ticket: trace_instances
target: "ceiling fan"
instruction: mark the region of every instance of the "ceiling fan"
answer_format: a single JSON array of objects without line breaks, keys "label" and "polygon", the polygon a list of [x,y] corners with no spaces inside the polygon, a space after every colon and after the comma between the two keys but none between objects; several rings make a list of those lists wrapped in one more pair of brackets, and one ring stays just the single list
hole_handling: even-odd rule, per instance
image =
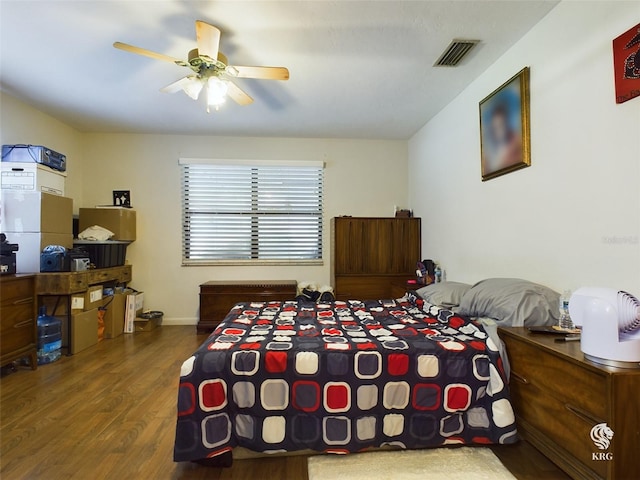
[{"label": "ceiling fan", "polygon": [[120,42],[115,42],[112,46],[122,50],[156,59],[173,63],[179,66],[191,68],[193,73],[161,89],[161,91],[168,93],[174,93],[181,90],[193,99],[197,99],[203,89],[207,92],[207,113],[211,107],[218,110],[228,96],[240,105],[247,105],[253,102],[252,98],[232,81],[231,78],[243,78],[285,80],[289,79],[289,70],[284,67],[244,66],[229,65],[227,57],[219,51],[219,45],[221,33],[217,27],[198,20],[196,24],[196,32],[197,48],[190,51],[186,61]]}]

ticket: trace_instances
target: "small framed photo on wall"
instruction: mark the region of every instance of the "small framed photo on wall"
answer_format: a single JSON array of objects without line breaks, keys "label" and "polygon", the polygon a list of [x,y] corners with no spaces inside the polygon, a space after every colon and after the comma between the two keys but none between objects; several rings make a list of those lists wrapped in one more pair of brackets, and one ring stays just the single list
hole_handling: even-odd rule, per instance
[{"label": "small framed photo on wall", "polygon": [[131,208],[131,195],[129,190],[115,190],[111,193],[113,193],[113,205],[116,206]]},{"label": "small framed photo on wall", "polygon": [[529,81],[529,67],[526,67],[482,100],[479,105],[480,115],[481,168],[482,182],[487,180],[530,166],[530,140]]}]

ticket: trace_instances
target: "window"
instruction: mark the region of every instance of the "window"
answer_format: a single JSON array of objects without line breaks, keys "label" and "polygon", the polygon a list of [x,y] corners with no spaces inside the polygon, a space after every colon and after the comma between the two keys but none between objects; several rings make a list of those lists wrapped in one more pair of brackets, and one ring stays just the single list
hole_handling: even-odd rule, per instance
[{"label": "window", "polygon": [[256,262],[287,264],[292,263],[322,263],[323,193],[323,164],[319,162],[261,162],[181,159],[182,177],[183,233],[183,265]]}]

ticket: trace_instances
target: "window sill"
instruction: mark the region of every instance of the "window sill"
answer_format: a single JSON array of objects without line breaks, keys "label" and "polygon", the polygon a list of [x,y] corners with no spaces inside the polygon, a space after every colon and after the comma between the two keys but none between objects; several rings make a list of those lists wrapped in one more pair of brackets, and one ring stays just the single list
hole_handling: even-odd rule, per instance
[{"label": "window sill", "polygon": [[221,266],[324,266],[324,259],[308,260],[255,260],[250,260],[183,260],[181,267]]}]

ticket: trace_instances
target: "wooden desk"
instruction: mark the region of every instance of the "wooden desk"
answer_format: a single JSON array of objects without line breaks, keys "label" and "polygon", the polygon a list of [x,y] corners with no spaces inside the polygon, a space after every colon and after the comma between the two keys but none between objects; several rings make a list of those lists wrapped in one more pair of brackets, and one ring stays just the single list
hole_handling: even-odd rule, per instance
[{"label": "wooden desk", "polygon": [[257,281],[210,281],[200,285],[200,316],[197,328],[197,333],[210,333],[225,317],[236,303],[241,302],[260,301],[264,302],[293,300],[297,292],[297,280]]},{"label": "wooden desk", "polygon": [[[499,335],[505,343],[511,366],[510,392],[520,434],[573,478],[640,479],[640,463],[638,459],[638,446],[640,442],[640,369],[608,367],[585,359],[578,342],[554,342],[554,335],[529,333],[524,327],[499,328]],[[603,422],[614,432],[609,448],[601,450],[596,447],[590,437],[591,428]]]},{"label": "wooden desk", "polygon": [[109,282],[122,283],[128,283],[132,278],[132,265],[123,266],[89,270],[81,272],[50,272],[37,274],[36,287],[36,291],[37,295],[69,295],[86,291],[91,286]]},{"label": "wooden desk", "polygon": [[[89,270],[81,272],[49,272],[36,274],[36,293],[38,297],[38,305],[44,305],[47,299],[54,296],[55,302],[52,314],[63,319],[64,325],[62,330],[67,332],[64,339],[66,350],[68,353],[73,342],[71,323],[71,295],[84,293],[92,286],[108,283],[125,284],[132,280],[132,265]],[[57,313],[58,307],[64,307],[63,314]],[[62,305],[59,304],[62,299]]]}]

